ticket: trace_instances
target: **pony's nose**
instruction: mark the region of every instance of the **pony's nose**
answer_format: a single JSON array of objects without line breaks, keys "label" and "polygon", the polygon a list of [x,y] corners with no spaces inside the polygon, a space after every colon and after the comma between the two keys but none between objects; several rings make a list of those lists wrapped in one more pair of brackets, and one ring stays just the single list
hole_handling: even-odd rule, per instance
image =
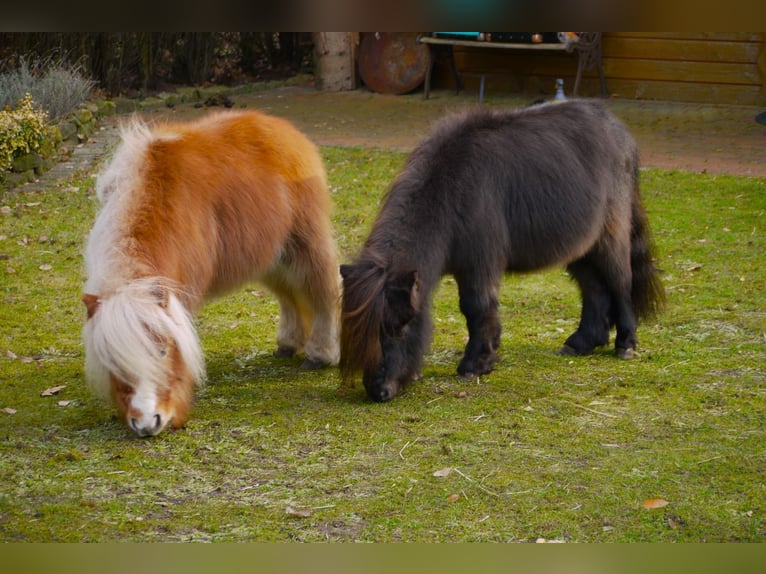
[{"label": "pony's nose", "polygon": [[377,402],[385,402],[390,401],[393,397],[390,389],[386,387],[383,387],[376,390],[373,395],[373,399]]},{"label": "pony's nose", "polygon": [[394,380],[389,380],[373,386],[372,388],[368,389],[368,394],[373,401],[378,402],[387,402],[393,399],[399,393],[399,384]]},{"label": "pony's nose", "polygon": [[159,433],[163,427],[163,423],[161,415],[159,413],[144,421],[140,421],[134,417],[131,417],[130,421],[130,425],[139,437],[153,436]]}]

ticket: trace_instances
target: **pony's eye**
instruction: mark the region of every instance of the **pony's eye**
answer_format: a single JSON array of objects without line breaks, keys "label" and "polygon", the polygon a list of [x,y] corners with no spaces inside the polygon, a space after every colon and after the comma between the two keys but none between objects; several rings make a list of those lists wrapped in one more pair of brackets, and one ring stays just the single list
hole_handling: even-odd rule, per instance
[{"label": "pony's eye", "polygon": [[159,354],[161,358],[163,358],[167,356],[168,351],[168,347],[166,346],[163,347],[159,349]]}]

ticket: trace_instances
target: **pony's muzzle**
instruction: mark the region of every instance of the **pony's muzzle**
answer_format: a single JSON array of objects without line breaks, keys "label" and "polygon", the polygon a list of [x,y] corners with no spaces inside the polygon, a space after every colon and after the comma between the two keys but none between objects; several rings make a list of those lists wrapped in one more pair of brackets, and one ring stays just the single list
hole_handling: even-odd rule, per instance
[{"label": "pony's muzzle", "polygon": [[165,426],[165,422],[160,414],[158,413],[152,417],[148,417],[144,419],[140,420],[134,417],[131,417],[129,422],[130,426],[139,437],[155,436],[161,432]]},{"label": "pony's muzzle", "polygon": [[391,400],[400,392],[400,385],[398,381],[394,379],[386,379],[384,369],[380,369],[372,378],[365,375],[363,382],[369,398],[376,402],[386,402]]}]

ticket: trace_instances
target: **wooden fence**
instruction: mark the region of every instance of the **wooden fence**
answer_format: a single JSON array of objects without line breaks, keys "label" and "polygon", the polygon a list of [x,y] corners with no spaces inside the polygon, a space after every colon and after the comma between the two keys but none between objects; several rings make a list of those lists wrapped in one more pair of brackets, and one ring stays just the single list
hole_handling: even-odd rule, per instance
[{"label": "wooden fence", "polygon": [[[603,62],[609,93],[617,97],[713,103],[727,103],[766,106],[766,32],[699,33],[605,32],[603,36]],[[502,51],[455,48],[455,57],[458,69],[482,69],[496,72],[488,86],[489,94],[493,90],[552,95],[556,78],[564,78],[566,87],[572,88],[577,67],[575,55],[564,53],[507,53]],[[598,95],[600,86],[594,70],[586,73],[582,83],[581,95]],[[442,66],[434,75],[436,87],[448,87],[452,84],[449,71]],[[468,89],[476,89],[476,80],[466,78]]]}]

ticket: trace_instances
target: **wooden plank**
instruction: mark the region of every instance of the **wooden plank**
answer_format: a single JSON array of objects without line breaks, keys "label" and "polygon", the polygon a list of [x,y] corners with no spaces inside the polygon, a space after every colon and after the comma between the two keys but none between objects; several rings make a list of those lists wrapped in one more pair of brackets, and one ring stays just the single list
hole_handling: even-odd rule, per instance
[{"label": "wooden plank", "polygon": [[766,95],[766,42],[762,43],[758,60],[758,67],[760,72],[761,80],[761,93]]},{"label": "wooden plank", "polygon": [[611,37],[604,40],[602,51],[604,58],[675,60],[688,61],[742,63],[747,63],[751,64],[756,62],[762,43],[756,42],[713,42],[698,40],[643,39],[624,37]]},{"label": "wooden plank", "polygon": [[[614,79],[609,78],[610,94],[614,97],[633,99],[669,100],[702,103],[722,103],[740,105],[766,106],[766,94],[760,91],[760,86],[723,85],[681,82],[660,82]],[[582,83],[583,89],[591,92],[598,89],[598,81],[587,77]]]},{"label": "wooden plank", "polygon": [[757,42],[762,41],[763,37],[763,32],[700,32],[696,33],[690,32],[604,32],[603,39],[614,37],[626,37],[648,39],[667,39],[690,40]]},{"label": "wooden plank", "polygon": [[659,61],[655,60],[628,60],[606,59],[604,63],[604,72],[607,78],[612,78],[661,81],[675,81],[731,84],[754,85],[759,86],[762,82],[762,77],[756,65],[749,66],[736,64],[696,62]]}]

